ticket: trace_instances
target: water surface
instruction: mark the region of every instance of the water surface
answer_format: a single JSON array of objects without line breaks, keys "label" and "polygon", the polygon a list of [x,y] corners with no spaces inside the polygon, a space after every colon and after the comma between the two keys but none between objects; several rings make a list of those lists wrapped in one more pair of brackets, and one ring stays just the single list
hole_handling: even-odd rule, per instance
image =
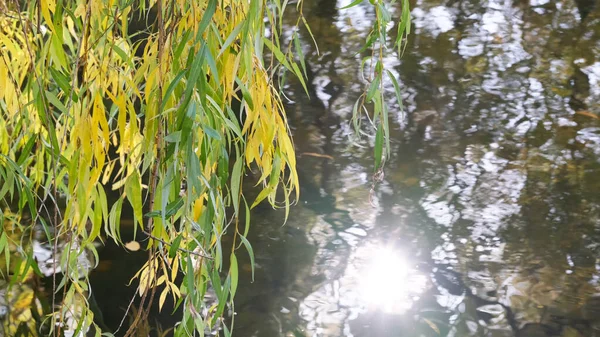
[{"label": "water surface", "polygon": [[600,336],[600,119],[600,58],[600,9],[593,1],[421,0],[412,3],[414,30],[403,58],[391,53],[385,62],[402,80],[404,111],[394,102],[390,84],[392,155],[385,168],[385,176],[370,199],[373,168],[372,139],[356,140],[348,123],[353,105],[365,84],[358,70],[363,55],[356,55],[372,23],[373,13],[368,4],[340,11],[336,10],[351,1],[313,0],[305,3],[305,14],[320,46],[319,56],[306,32],[302,31],[309,65],[310,99],[293,82],[287,87],[291,101],[287,108],[298,153],[302,190],[300,203],[292,208],[287,224],[283,227],[283,213],[264,207],[255,211],[251,233],[257,263],[254,283],[247,272],[236,297],[236,334],[245,336]]}]

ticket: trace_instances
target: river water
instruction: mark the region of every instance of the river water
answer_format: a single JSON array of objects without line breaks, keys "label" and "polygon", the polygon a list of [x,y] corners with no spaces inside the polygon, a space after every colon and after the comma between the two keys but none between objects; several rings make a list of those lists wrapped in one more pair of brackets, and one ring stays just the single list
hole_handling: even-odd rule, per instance
[{"label": "river water", "polygon": [[287,108],[297,150],[302,190],[300,203],[292,208],[288,222],[283,226],[283,212],[263,207],[254,212],[251,233],[257,263],[254,283],[246,273],[236,299],[235,333],[244,336],[600,336],[600,119],[600,7],[593,2],[562,0],[418,0],[412,3],[413,31],[402,59],[391,53],[385,63],[401,77],[404,111],[394,102],[391,84],[389,96],[391,108],[391,158],[385,166],[385,177],[369,200],[373,169],[372,138],[356,139],[349,123],[353,103],[365,86],[358,69],[363,55],[356,55],[372,23],[373,13],[368,3],[346,10],[337,10],[351,1],[307,0],[304,13],[319,44],[319,56],[305,30],[303,35],[309,66],[310,99],[292,82],[286,90],[291,101]]}]

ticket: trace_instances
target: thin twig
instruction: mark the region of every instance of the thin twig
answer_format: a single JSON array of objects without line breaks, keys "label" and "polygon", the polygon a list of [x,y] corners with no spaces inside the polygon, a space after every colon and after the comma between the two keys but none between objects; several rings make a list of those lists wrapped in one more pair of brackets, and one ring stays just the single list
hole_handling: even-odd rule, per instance
[{"label": "thin twig", "polygon": [[136,290],[129,303],[124,314],[123,318],[122,318],[118,327],[114,333],[115,334],[120,330],[123,325],[128,313],[130,310],[131,306],[132,306],[135,299],[136,298],[137,290]]},{"label": "thin twig", "polygon": [[334,160],[334,157],[330,155],[324,154],[315,153],[311,152],[303,152],[298,155],[299,157],[304,156],[309,156],[313,157],[324,158],[332,160]]},{"label": "thin twig", "polygon": [[[137,328],[137,326],[140,320],[142,315],[143,307],[146,301],[148,292],[144,291],[141,297],[140,303],[139,307],[140,307],[132,323],[127,331],[123,337],[128,337],[133,336]],[[156,285],[150,282],[150,277],[151,273],[146,273],[146,277],[143,281],[140,277],[140,283],[145,282],[149,287],[153,287]],[[152,250],[148,250],[148,261],[152,262],[154,258],[153,255]],[[151,266],[147,267],[151,269]]]}]

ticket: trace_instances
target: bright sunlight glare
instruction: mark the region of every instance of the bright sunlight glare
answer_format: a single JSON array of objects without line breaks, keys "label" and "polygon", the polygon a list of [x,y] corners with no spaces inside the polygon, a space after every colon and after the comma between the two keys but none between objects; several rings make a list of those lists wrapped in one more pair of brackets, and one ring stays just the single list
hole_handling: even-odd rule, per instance
[{"label": "bright sunlight glare", "polygon": [[364,299],[372,309],[378,310],[388,313],[402,313],[411,308],[414,300],[425,288],[425,276],[417,272],[406,260],[400,253],[388,247],[384,248],[380,247],[373,250],[368,259],[364,271],[361,284],[362,294]]}]

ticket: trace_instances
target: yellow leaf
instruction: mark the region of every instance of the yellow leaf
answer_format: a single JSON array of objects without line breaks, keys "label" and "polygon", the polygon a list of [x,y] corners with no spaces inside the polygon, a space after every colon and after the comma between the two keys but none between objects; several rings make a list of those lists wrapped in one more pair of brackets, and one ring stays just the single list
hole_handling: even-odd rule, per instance
[{"label": "yellow leaf", "polygon": [[103,173],[102,180],[102,184],[105,185],[107,184],[110,178],[116,162],[114,161],[112,161],[108,163]]},{"label": "yellow leaf", "polygon": [[40,0],[40,6],[42,13],[42,15],[44,19],[52,31],[54,32],[55,30],[52,20],[50,12],[50,8],[49,4],[47,0]]},{"label": "yellow leaf", "polygon": [[181,293],[179,289],[175,283],[169,283],[169,287],[170,286],[173,293],[174,299],[181,297]]},{"label": "yellow leaf", "polygon": [[32,290],[28,288],[24,288],[24,291],[20,293],[17,299],[14,303],[12,309],[13,310],[19,312],[29,308],[30,307],[34,297],[34,294]]},{"label": "yellow leaf", "polygon": [[102,132],[102,139],[106,142],[102,145],[106,146],[110,142],[109,133],[109,127],[107,122],[106,117],[104,106],[102,99],[99,94],[95,97],[94,108],[94,112],[93,112]]},{"label": "yellow leaf", "polygon": [[204,197],[200,197],[194,202],[193,211],[193,217],[195,221],[198,221],[203,211],[204,207]]},{"label": "yellow leaf", "polygon": [[585,110],[580,110],[575,113],[581,115],[596,119],[600,119],[600,117],[597,115],[589,111]]},{"label": "yellow leaf", "polygon": [[125,244],[125,248],[126,248],[131,251],[137,251],[141,248],[140,244],[136,241],[131,241]]},{"label": "yellow leaf", "polygon": [[166,297],[169,291],[169,287],[165,287],[160,296],[159,301],[159,311],[161,311],[163,306],[166,299]]},{"label": "yellow leaf", "polygon": [[179,265],[178,258],[176,255],[171,266],[171,279],[174,283],[175,281],[177,276]]},{"label": "yellow leaf", "polygon": [[74,16],[78,18],[80,18],[84,16],[86,11],[85,5],[82,3],[80,3],[77,7],[74,12]]},{"label": "yellow leaf", "polygon": [[145,267],[142,271],[140,275],[139,288],[138,286],[139,295],[141,296],[149,287],[151,275],[151,273],[153,274],[148,267]]},{"label": "yellow leaf", "polygon": [[438,334],[440,334],[440,331],[436,324],[431,321],[431,320],[424,318],[423,317],[423,321],[428,324],[430,328],[436,332]]}]

